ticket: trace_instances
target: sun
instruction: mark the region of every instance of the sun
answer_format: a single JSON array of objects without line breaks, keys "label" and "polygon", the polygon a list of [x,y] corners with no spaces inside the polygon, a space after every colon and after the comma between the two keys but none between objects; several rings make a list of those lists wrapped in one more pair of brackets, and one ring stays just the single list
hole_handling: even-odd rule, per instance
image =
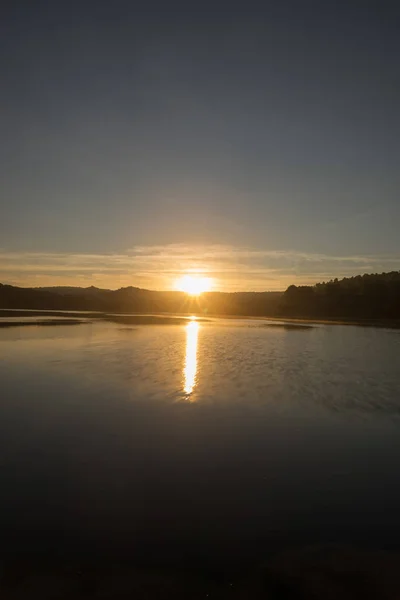
[{"label": "sun", "polygon": [[197,296],[204,292],[209,292],[212,288],[212,279],[207,277],[185,275],[176,281],[176,289],[186,293],[193,296]]}]

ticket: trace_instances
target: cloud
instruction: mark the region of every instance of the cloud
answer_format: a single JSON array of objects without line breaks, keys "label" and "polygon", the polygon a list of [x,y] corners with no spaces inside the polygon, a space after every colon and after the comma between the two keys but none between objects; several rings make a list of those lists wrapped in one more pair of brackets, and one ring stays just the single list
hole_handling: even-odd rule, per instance
[{"label": "cloud", "polygon": [[324,280],[367,272],[379,272],[399,269],[400,257],[385,255],[376,256],[362,255],[341,256],[300,252],[292,250],[283,251],[223,245],[202,245],[170,244],[162,246],[135,246],[124,253],[106,254],[32,253],[0,251],[0,282],[31,286],[73,285],[115,288],[131,285],[153,289],[172,289],[176,279],[184,273],[203,273],[215,279],[215,289],[230,291],[243,290],[281,290],[292,284],[311,284]]}]

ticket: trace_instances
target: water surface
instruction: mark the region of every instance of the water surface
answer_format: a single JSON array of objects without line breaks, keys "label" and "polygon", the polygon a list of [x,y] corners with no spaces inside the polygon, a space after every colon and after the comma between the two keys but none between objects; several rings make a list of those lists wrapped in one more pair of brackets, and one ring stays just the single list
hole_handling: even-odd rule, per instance
[{"label": "water surface", "polygon": [[400,369],[400,333],[390,330],[344,326],[316,326],[307,330],[267,327],[260,320],[226,320],[174,325],[125,326],[117,323],[91,322],[69,327],[14,327],[0,330],[0,445],[1,477],[0,517],[2,552],[66,553],[119,552],[151,561],[234,560],[258,560],[274,549],[298,544],[336,541],[379,546],[396,546],[400,537]]}]

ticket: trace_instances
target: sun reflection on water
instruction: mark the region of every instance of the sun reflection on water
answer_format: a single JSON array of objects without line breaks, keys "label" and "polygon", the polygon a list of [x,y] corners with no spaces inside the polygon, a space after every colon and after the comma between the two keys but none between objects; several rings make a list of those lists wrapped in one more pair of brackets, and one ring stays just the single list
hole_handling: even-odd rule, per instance
[{"label": "sun reflection on water", "polygon": [[190,395],[196,385],[197,365],[197,352],[198,336],[199,324],[195,321],[190,321],[186,327],[186,348],[185,363],[183,372],[184,378],[184,392],[188,395]]}]

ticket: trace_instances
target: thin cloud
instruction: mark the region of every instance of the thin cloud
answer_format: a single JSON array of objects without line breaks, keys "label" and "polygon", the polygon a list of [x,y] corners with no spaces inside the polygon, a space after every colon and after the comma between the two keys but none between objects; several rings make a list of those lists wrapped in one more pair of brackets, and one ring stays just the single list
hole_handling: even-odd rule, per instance
[{"label": "thin cloud", "polygon": [[350,276],[369,271],[375,272],[399,269],[400,257],[385,255],[360,255],[342,256],[300,252],[292,250],[270,250],[214,244],[207,245],[170,244],[154,246],[136,246],[124,253],[105,254],[43,253],[8,252],[3,249],[0,253],[0,281],[21,285],[47,286],[52,285],[95,285],[112,288],[133,285],[155,289],[172,289],[177,278],[186,272],[207,274],[215,279],[215,288],[222,290],[281,290],[292,284],[311,284],[336,277]]}]

